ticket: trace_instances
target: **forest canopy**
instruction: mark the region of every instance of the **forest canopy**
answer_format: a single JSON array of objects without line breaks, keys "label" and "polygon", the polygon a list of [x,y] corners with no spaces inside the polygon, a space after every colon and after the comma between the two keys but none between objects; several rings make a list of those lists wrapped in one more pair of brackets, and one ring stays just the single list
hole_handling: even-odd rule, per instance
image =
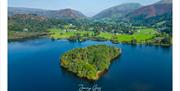
[{"label": "forest canopy", "polygon": [[79,48],[73,49],[67,52],[62,55],[60,61],[61,59],[61,66],[69,71],[74,73],[78,76],[82,78],[86,78],[90,80],[98,80],[99,76],[100,78],[100,73],[101,73],[108,69],[111,63],[111,59],[112,60],[119,56],[121,52],[121,49],[112,46],[102,45],[92,45],[94,46],[90,46],[83,48]]}]

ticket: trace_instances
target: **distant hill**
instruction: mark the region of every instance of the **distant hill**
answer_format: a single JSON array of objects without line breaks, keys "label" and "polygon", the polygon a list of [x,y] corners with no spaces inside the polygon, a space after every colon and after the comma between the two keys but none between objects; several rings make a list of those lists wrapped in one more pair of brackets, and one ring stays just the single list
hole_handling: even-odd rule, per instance
[{"label": "distant hill", "polygon": [[123,18],[126,19],[127,19],[134,24],[142,24],[149,25],[162,21],[171,20],[172,18],[172,2],[171,4],[170,0],[163,0],[161,1],[160,1],[154,4],[142,7],[128,14]]},{"label": "distant hill", "polygon": [[37,9],[30,8],[14,7],[9,7],[8,10],[8,15],[11,16],[18,14],[35,14],[39,16],[42,16],[50,18],[54,18],[58,19],[63,18],[70,18],[74,19],[85,18],[87,17],[80,12],[72,9],[53,10],[49,10]]},{"label": "distant hill", "polygon": [[93,17],[93,18],[98,19],[108,18],[115,17],[121,17],[129,13],[130,12],[131,12],[141,7],[141,4],[137,3],[125,3],[127,4],[123,4],[116,6],[112,7],[102,11],[96,15],[94,16]]},{"label": "distant hill", "polygon": [[130,12],[127,16],[131,18],[133,18],[140,17],[140,16],[145,19],[150,18],[156,16],[162,15],[168,13],[172,13],[172,4],[152,4],[154,5],[145,6],[136,10],[131,13]]},{"label": "distant hill", "polygon": [[48,18],[47,17],[39,16],[32,14],[18,14],[14,15],[10,17],[8,17],[10,21],[11,20],[15,20],[20,19],[17,21],[29,20],[42,21],[46,21]]},{"label": "distant hill", "polygon": [[168,4],[172,3],[172,0],[162,0],[156,3],[157,4]]}]

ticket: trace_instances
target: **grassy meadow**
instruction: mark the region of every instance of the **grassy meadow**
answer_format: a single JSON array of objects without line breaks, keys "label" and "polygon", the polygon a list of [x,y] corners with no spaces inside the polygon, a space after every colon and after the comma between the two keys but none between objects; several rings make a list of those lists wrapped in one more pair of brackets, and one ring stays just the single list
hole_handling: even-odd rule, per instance
[{"label": "grassy meadow", "polygon": [[77,35],[82,38],[92,38],[94,37],[103,39],[108,40],[110,40],[118,42],[131,42],[132,40],[136,40],[137,44],[138,43],[149,40],[153,39],[158,34],[160,34],[152,28],[146,28],[138,29],[132,34],[127,34],[113,33],[105,32],[101,32],[97,34],[96,34],[92,31],[85,31],[69,30],[65,30],[54,28],[52,29],[47,30],[50,32],[50,38],[57,39],[67,39],[72,37],[73,36],[77,36]]}]

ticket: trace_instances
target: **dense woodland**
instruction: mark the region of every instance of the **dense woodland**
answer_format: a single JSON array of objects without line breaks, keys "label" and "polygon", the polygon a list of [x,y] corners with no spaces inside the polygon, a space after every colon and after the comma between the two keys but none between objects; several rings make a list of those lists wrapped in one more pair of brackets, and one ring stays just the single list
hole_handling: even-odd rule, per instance
[{"label": "dense woodland", "polygon": [[86,78],[92,80],[96,80],[98,79],[100,75],[97,74],[100,72],[102,72],[108,69],[110,65],[111,61],[120,55],[121,51],[120,49],[112,46],[102,45],[92,45],[94,46],[90,46],[83,48],[77,48],[69,51],[65,53],[61,56],[61,66],[74,73],[78,75],[77,76]]},{"label": "dense woodland", "polygon": [[[108,19],[101,20],[87,19],[63,19],[65,20],[59,19],[53,19],[40,16],[29,14],[28,15],[24,14],[20,14],[10,17],[9,18],[9,22],[8,27],[9,31],[25,31],[23,30],[28,29],[29,32],[43,31],[47,31],[47,29],[52,28],[59,28],[64,29],[69,28],[86,31],[93,31],[97,32],[100,31],[117,32],[121,33],[119,32],[125,33],[132,29],[130,24],[128,23],[122,22],[118,22]],[[74,25],[72,26],[67,26],[69,25]]]}]

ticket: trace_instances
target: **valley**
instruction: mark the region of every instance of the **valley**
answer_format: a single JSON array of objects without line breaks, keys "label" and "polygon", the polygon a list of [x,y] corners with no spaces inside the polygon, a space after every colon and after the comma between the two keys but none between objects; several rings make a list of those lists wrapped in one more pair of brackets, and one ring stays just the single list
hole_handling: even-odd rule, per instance
[{"label": "valley", "polygon": [[144,6],[138,3],[129,3],[123,4],[108,8],[89,18],[79,11],[68,8],[59,10],[49,10],[29,8],[9,7],[9,12],[8,21],[9,19],[8,28],[9,31],[8,36],[8,40],[10,41],[25,40],[23,39],[37,38],[43,36],[54,39],[67,39],[73,41],[96,40],[101,41],[105,40],[109,40],[115,43],[139,44],[155,45],[170,46],[172,45],[172,2],[163,0],[156,3],[149,5]]},{"label": "valley", "polygon": [[161,45],[168,46],[172,45],[172,2],[167,0],[163,0],[158,2],[151,5],[144,6],[138,3],[129,3],[123,4],[108,8],[100,12],[92,17],[87,17],[79,11],[75,10],[69,8],[60,10],[45,10],[41,9],[13,7],[9,7],[8,16],[9,21],[8,26],[9,33],[8,34],[8,41],[16,40],[14,41],[33,38],[37,38],[41,36],[45,36],[54,39],[68,39],[73,41],[78,40],[82,41],[87,40],[109,40],[115,43],[141,44],[156,45]]}]

